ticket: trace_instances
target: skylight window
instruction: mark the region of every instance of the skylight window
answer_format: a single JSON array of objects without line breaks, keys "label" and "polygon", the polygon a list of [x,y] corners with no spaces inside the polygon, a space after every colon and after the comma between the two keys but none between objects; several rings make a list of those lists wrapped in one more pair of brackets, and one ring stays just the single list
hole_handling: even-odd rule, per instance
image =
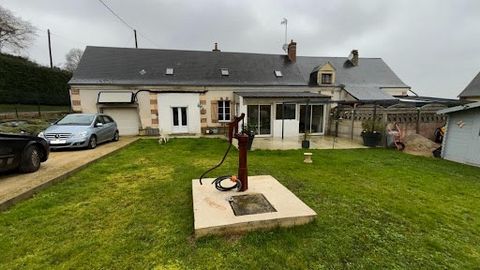
[{"label": "skylight window", "polygon": [[143,69],[139,71],[140,76],[141,75],[145,75],[147,72]]},{"label": "skylight window", "polygon": [[169,75],[173,75],[174,73],[174,69],[172,68],[166,68],[166,73],[164,74]]},{"label": "skylight window", "polygon": [[283,75],[281,71],[279,70],[275,70],[274,72],[276,77],[283,77]]},{"label": "skylight window", "polygon": [[229,72],[228,68],[222,68],[220,69],[221,71],[221,75],[224,76],[229,76]]}]

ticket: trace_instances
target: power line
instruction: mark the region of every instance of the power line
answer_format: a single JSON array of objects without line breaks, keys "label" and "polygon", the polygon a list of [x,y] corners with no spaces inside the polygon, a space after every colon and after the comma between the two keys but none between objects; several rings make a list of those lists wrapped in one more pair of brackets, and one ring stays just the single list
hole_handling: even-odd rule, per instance
[{"label": "power line", "polygon": [[97,0],[103,5],[116,17],[124,24],[132,30],[135,30],[134,27],[133,27],[130,25],[114,11],[104,2],[102,1],[104,0]]},{"label": "power line", "polygon": [[[135,31],[136,29],[128,23],[118,14],[111,8],[102,0],[97,0],[104,6],[116,17],[126,26],[132,30]],[[161,47],[149,38],[143,34],[139,31],[137,31],[138,34],[146,40],[157,47]]]},{"label": "power line", "polygon": [[161,46],[157,44],[157,43],[153,41],[149,38],[144,35],[140,32],[137,31],[138,34],[146,40],[148,41],[155,46],[159,48],[161,47]]}]

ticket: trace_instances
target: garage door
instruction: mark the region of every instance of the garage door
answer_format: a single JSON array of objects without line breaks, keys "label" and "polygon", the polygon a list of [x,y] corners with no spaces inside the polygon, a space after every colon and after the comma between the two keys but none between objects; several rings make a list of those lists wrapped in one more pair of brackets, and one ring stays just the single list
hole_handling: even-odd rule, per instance
[{"label": "garage door", "polygon": [[139,135],[139,118],[137,108],[104,108],[103,113],[112,117],[116,122],[118,126],[120,136],[121,135]]}]

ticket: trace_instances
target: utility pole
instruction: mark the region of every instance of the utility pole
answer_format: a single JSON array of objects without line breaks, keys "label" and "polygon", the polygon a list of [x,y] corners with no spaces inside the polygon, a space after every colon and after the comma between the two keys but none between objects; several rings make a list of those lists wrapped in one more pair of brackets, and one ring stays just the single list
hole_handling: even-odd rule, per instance
[{"label": "utility pole", "polygon": [[135,29],[134,28],[134,32],[135,44],[135,48],[138,48],[137,37],[137,33]]},{"label": "utility pole", "polygon": [[283,18],[281,22],[282,26],[284,23],[285,27],[285,42],[282,47],[283,50],[286,51],[287,51],[288,47],[287,40],[287,28],[288,22],[287,18]]},{"label": "utility pole", "polygon": [[51,48],[51,44],[50,31],[51,30],[47,29],[48,39],[49,54],[50,62],[50,67],[53,68],[52,53]]}]

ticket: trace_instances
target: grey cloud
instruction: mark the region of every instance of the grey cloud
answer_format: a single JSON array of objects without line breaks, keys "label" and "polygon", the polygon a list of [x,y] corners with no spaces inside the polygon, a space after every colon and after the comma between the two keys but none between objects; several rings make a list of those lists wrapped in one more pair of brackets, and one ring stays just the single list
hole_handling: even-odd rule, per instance
[{"label": "grey cloud", "polygon": [[[352,48],[359,49],[361,57],[382,57],[400,77],[422,95],[453,97],[459,93],[480,69],[480,56],[477,51],[480,40],[480,1],[472,0],[399,0],[329,1],[307,0],[303,1],[245,0],[240,1],[226,0],[139,0],[135,1],[103,0],[139,31],[139,47],[179,49],[210,50],[215,42],[219,42],[221,50],[266,53],[283,53],[281,47],[284,41],[284,29],[280,22],[283,17],[288,17],[289,37],[298,41],[297,50],[300,55],[346,56]],[[53,33],[54,62],[58,65],[64,61],[64,56],[70,48],[91,45],[130,47],[134,45],[132,31],[123,25],[96,0],[52,0],[48,1],[30,0],[0,0],[0,4],[39,27],[39,36],[33,45],[25,54],[43,64],[48,63],[45,29],[50,28]]]}]

